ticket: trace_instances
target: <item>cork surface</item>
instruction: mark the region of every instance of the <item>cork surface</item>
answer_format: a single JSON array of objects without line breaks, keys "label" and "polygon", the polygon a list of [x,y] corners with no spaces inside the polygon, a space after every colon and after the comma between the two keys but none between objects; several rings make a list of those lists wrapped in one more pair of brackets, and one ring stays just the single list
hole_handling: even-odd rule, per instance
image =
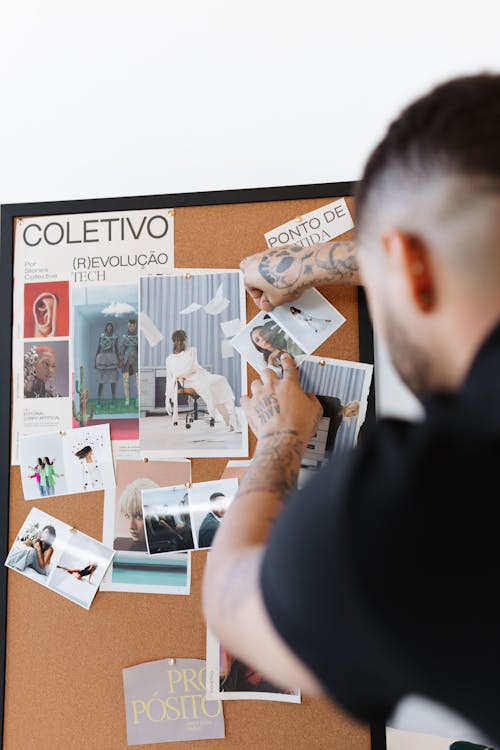
[{"label": "cork surface", "polygon": [[[4,750],[17,750],[37,744],[57,750],[121,750],[127,748],[122,668],[166,657],[205,658],[205,627],[201,610],[201,580],[207,552],[192,553],[191,595],[172,596],[98,591],[89,612],[13,571],[8,570],[7,645]],[[369,728],[354,722],[326,699],[303,698],[301,705],[260,701],[227,701],[224,705],[226,739],[210,740],[210,750],[312,749],[367,750],[370,746]],[[175,263],[177,268],[238,268],[241,258],[265,248],[264,232],[290,219],[328,203],[331,199],[315,199],[175,209]],[[103,492],[25,501],[22,493],[19,467],[11,468],[9,541],[11,545],[32,505],[96,538],[102,539]],[[348,320],[315,354],[350,360],[358,360],[358,326],[355,288],[321,287],[321,291]],[[192,480],[196,482],[220,478],[228,459],[192,459]],[[170,743],[184,750],[207,747],[207,741]],[[247,319],[251,319],[258,311],[247,297]],[[146,745],[153,750],[167,746],[163,743]],[[249,381],[257,376],[249,367]],[[251,436],[250,456],[255,444]],[[346,199],[352,211],[351,198]]]}]

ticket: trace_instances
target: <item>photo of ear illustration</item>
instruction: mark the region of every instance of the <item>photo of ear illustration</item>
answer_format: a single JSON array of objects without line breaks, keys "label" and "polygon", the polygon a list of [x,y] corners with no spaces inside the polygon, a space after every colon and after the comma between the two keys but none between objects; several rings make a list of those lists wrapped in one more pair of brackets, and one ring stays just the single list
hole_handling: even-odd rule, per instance
[{"label": "photo of ear illustration", "polygon": [[33,303],[34,333],[34,337],[49,337],[55,335],[57,314],[58,298],[56,295],[49,292],[44,292],[37,297]]}]

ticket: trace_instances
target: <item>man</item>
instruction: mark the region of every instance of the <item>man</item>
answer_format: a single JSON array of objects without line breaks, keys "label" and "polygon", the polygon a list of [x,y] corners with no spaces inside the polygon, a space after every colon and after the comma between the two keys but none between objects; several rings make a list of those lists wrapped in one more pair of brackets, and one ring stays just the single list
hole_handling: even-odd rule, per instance
[{"label": "man", "polygon": [[214,536],[218,529],[225,514],[227,505],[226,496],[221,492],[215,492],[210,495],[210,510],[203,519],[198,534],[198,544],[199,548],[206,548],[211,547]]},{"label": "man", "polygon": [[204,581],[204,610],[209,626],[227,650],[284,686],[298,686],[310,694],[327,694],[359,719],[369,722],[385,721],[401,698],[414,693],[444,704],[483,730],[496,743],[500,743],[500,646],[496,610],[500,566],[497,548],[498,511],[497,468],[500,442],[500,75],[485,74],[448,81],[408,107],[394,122],[368,160],[356,197],[356,255],[348,243],[329,242],[312,248],[291,247],[265,251],[242,262],[248,291],[261,310],[293,300],[308,286],[337,281],[358,282],[358,264],[376,331],[382,336],[401,378],[422,400],[426,418],[415,423],[383,418],[365,429],[356,449],[328,465],[298,493],[294,488],[302,453],[321,413],[315,397],[300,390],[294,361],[284,354],[282,380],[266,369],[251,385],[252,396],[241,401],[257,441],[254,456],[208,558]]}]

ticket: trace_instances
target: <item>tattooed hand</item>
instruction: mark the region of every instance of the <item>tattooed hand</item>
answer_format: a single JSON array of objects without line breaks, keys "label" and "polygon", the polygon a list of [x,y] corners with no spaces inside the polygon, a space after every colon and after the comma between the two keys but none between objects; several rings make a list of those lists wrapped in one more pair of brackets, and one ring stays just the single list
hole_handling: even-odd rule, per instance
[{"label": "tattooed hand", "polygon": [[319,243],[305,248],[299,245],[288,245],[270,249],[247,257],[241,262],[240,267],[243,272],[246,289],[257,306],[264,311],[270,311],[275,307],[295,300],[307,289],[317,285],[333,283],[359,284],[359,279],[357,262],[354,256],[354,243],[350,241],[330,241],[323,243]]},{"label": "tattooed hand", "polygon": [[245,396],[240,400],[249,424],[257,439],[265,438],[269,436],[293,435],[299,438],[305,446],[316,430],[323,413],[321,405],[314,395],[305,393],[300,386],[297,367],[293,358],[287,353],[283,353],[280,359],[284,377],[280,378],[269,368],[261,372],[261,378],[251,383],[252,398]]}]

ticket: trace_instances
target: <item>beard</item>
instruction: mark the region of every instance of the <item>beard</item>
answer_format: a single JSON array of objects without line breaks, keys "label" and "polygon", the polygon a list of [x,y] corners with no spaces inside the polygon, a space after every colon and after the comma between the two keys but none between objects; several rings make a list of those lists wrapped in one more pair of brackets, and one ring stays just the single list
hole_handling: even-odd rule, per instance
[{"label": "beard", "polygon": [[385,323],[387,345],[390,357],[396,370],[404,383],[417,397],[430,388],[432,379],[430,358],[420,345],[412,339],[411,331],[403,327],[398,320],[397,311],[389,311]]}]

